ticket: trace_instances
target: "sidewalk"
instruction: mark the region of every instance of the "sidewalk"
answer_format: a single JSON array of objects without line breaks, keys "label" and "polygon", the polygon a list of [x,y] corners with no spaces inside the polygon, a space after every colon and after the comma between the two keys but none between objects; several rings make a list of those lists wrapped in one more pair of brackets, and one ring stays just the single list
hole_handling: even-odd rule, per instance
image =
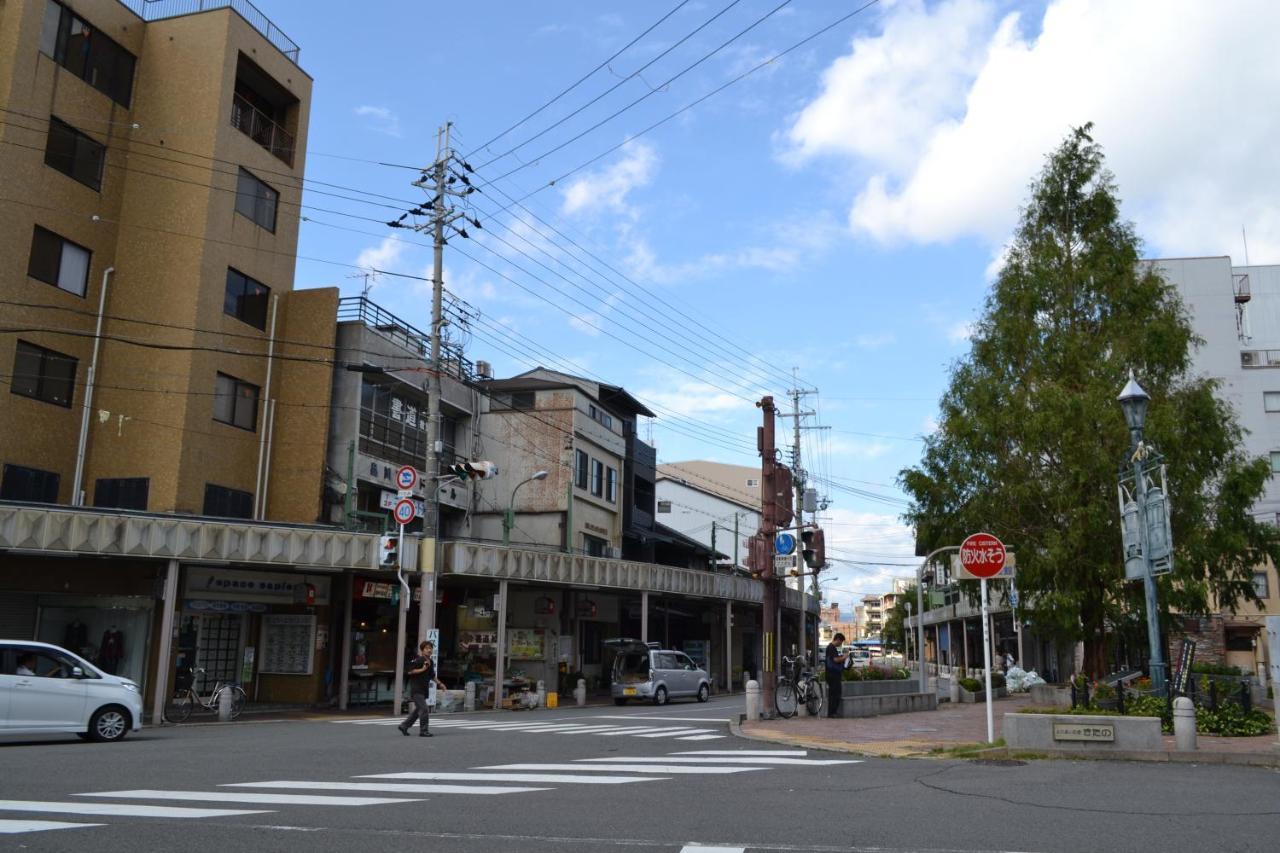
[{"label": "sidewalk", "polygon": [[[923,711],[860,719],[796,717],[788,720],[745,721],[733,727],[735,733],[745,738],[803,747],[841,751],[881,757],[948,757],[944,751],[964,747],[980,748],[986,741],[986,705],[941,703],[936,711]],[[1163,737],[1165,750],[1142,754],[1125,753],[1122,760],[1133,760],[1244,764],[1280,767],[1280,755],[1276,734],[1266,736],[1234,738],[1200,735],[1196,752],[1180,753],[1175,751],[1174,738],[1170,735]],[[1019,695],[996,700],[993,708],[995,739],[1001,739],[1003,714],[1016,712],[1032,704],[1029,696]],[[1072,752],[1061,756],[1079,759],[1108,758],[1104,755],[1088,755]],[[983,750],[983,757],[1006,755],[1008,750]]]}]

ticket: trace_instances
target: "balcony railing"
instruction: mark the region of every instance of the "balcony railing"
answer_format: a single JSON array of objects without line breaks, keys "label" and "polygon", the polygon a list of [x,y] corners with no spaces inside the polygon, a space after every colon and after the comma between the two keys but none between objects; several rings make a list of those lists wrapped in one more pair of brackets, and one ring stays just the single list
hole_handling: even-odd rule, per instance
[{"label": "balcony railing", "polygon": [[231,8],[295,64],[299,62],[300,47],[290,39],[263,13],[250,0],[120,0],[120,2],[145,21],[154,21],[223,8]]},{"label": "balcony railing", "polygon": [[[366,296],[340,298],[337,318],[339,322],[360,322],[393,343],[428,361],[430,357],[430,336],[365,297]],[[451,376],[461,381],[472,381],[475,377],[475,365],[464,356],[462,347],[447,341],[441,341],[441,375]]]},{"label": "balcony railing", "polygon": [[287,132],[273,120],[237,93],[233,97],[233,106],[231,114],[231,125],[240,130],[289,166],[293,166],[295,140],[293,136]]}]

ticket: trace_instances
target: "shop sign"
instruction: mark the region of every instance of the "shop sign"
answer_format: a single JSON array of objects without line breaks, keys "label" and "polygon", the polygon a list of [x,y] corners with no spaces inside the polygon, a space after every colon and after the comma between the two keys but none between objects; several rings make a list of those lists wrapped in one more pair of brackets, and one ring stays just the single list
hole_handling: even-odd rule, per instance
[{"label": "shop sign", "polygon": [[[328,578],[307,577],[297,574],[265,572],[253,572],[193,567],[188,567],[184,591],[187,597],[215,600],[294,604],[299,592],[312,598],[314,604],[324,605],[329,603],[329,582]],[[307,594],[307,586],[315,587],[313,596]]]},{"label": "shop sign", "polygon": [[507,632],[507,647],[509,658],[514,661],[537,661],[544,660],[546,655],[546,630],[540,629],[510,628]]},{"label": "shop sign", "polygon": [[[355,597],[359,599],[382,600],[390,601],[399,587],[399,583],[372,581],[357,578],[355,584]],[[414,602],[421,600],[421,587],[416,585],[412,587],[413,597]]]},{"label": "shop sign", "polygon": [[486,647],[496,647],[497,639],[497,633],[492,631],[486,632],[463,631],[458,633],[457,640],[460,650],[478,651]]},{"label": "shop sign", "polygon": [[253,602],[200,599],[188,599],[185,603],[185,609],[201,612],[252,613],[265,613],[268,608],[266,604]]},{"label": "shop sign", "polygon": [[[385,491],[380,492],[379,503],[381,508],[387,510],[392,510],[400,499],[397,492]],[[413,502],[418,517],[425,517],[425,502],[414,497]]]},{"label": "shop sign", "polygon": [[1053,727],[1053,740],[1061,741],[1115,742],[1115,729],[1114,724],[1106,723],[1078,724],[1074,723],[1055,723]]}]

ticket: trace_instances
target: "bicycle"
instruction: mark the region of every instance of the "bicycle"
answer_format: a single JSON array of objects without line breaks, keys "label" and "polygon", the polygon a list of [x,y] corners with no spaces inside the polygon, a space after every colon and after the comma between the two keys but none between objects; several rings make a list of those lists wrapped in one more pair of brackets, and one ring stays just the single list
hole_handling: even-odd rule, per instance
[{"label": "bicycle", "polygon": [[[213,690],[206,701],[196,690],[193,682],[184,689],[180,688],[166,704],[164,711],[164,720],[173,723],[183,723],[189,718],[197,705],[212,713],[218,713],[222,691],[231,690],[231,718],[236,719],[240,714],[247,699],[245,691],[238,685],[219,681],[215,682]],[[194,675],[204,675],[205,669],[197,668],[192,671]]]},{"label": "bicycle", "polygon": [[783,674],[780,674],[775,690],[775,704],[778,715],[784,718],[789,718],[795,715],[800,704],[805,706],[810,715],[818,716],[822,707],[823,699],[820,687],[813,669],[805,666],[799,657],[783,657]]}]

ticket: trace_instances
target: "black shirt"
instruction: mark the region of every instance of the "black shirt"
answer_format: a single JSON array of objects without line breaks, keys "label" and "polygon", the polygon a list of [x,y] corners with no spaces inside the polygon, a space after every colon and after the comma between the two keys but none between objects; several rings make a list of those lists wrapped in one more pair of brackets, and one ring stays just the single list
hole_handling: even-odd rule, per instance
[{"label": "black shirt", "polygon": [[836,660],[839,654],[836,644],[833,642],[828,645],[825,652],[825,668],[827,673],[840,673],[843,669],[843,664]]},{"label": "black shirt", "polygon": [[424,666],[426,667],[425,671],[410,675],[408,680],[411,692],[428,693],[429,685],[435,681],[435,671],[432,659],[428,657],[417,656],[410,662],[409,671],[416,670]]}]

